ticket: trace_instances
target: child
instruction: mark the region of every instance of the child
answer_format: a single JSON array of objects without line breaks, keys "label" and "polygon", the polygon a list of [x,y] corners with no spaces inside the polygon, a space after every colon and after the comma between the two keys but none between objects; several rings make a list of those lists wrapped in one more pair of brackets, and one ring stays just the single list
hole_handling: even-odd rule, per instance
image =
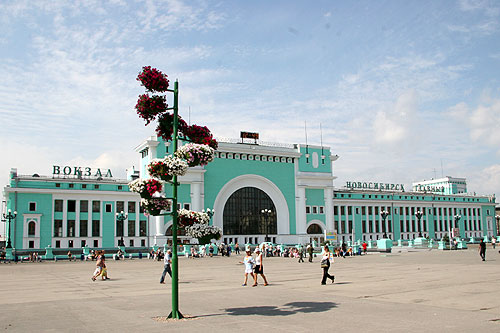
[{"label": "child", "polygon": [[96,270],[95,268],[94,274],[91,279],[93,280],[91,281],[95,281],[98,276],[101,275],[102,269],[102,258],[99,251],[97,251],[96,256],[97,254]]}]

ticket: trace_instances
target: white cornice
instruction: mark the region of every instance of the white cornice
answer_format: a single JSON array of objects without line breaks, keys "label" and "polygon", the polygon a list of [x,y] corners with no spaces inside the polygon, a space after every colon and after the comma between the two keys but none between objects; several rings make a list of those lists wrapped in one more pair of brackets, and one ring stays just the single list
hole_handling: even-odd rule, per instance
[{"label": "white cornice", "polygon": [[140,144],[135,149],[136,152],[140,152],[146,148],[153,147],[155,147],[159,145],[159,142],[156,136],[151,136]]},{"label": "white cornice", "polygon": [[301,155],[297,150],[290,148],[276,147],[264,146],[245,144],[219,143],[218,147],[217,152],[223,152],[236,153],[247,154],[264,155],[268,155],[288,157],[300,157]]}]

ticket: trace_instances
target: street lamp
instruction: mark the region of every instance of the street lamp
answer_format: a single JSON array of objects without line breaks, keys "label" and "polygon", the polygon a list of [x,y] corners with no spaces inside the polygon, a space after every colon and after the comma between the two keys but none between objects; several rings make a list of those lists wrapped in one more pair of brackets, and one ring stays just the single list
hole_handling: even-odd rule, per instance
[{"label": "street lamp", "polygon": [[124,227],[123,222],[128,218],[128,214],[127,214],[122,211],[120,213],[116,213],[116,217],[117,223],[121,223],[121,232],[122,234],[120,239],[118,243],[118,246],[124,246],[124,242],[123,237]]},{"label": "street lamp", "polygon": [[213,208],[212,210],[209,208],[208,207],[206,211],[204,210],[201,211],[207,213],[208,217],[209,215],[209,221],[212,218],[215,212],[215,211]]},{"label": "street lamp", "polygon": [[270,216],[272,215],[273,211],[269,209],[264,209],[260,211],[263,214],[265,222],[265,226],[266,236],[265,240],[267,243],[268,239],[268,229]]},{"label": "street lamp", "polygon": [[422,237],[421,230],[420,231],[421,227],[420,222],[423,215],[423,212],[419,210],[419,211],[416,212],[415,215],[417,219],[417,223],[419,224],[417,224],[419,227],[419,237]]},{"label": "street lamp", "polygon": [[381,217],[382,217],[384,229],[384,234],[383,238],[387,238],[387,235],[385,229],[386,231],[386,220],[389,214],[390,214],[389,211],[385,210],[384,210],[380,212]]},{"label": "street lamp", "polygon": [[15,212],[13,214],[10,208],[7,215],[4,212],[3,216],[8,222],[8,231],[9,229],[8,236],[8,240],[6,248],[12,248],[11,243],[11,220],[15,219],[17,215],[17,211],[13,211]]}]

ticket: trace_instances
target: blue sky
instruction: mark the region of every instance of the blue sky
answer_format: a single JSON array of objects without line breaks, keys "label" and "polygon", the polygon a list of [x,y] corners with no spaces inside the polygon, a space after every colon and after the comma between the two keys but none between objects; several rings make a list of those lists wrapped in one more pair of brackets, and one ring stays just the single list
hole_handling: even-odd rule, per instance
[{"label": "blue sky", "polygon": [[150,65],[164,71],[172,81],[179,78],[181,113],[187,120],[190,108],[191,122],[208,126],[216,136],[237,138],[241,130],[260,132],[262,140],[288,143],[305,142],[303,121],[307,121],[309,144],[320,144],[320,122],[323,129],[323,142],[341,157],[335,164],[336,186],[341,187],[348,181],[374,181],[410,184],[414,181],[445,175],[467,177],[470,191],[485,194],[500,193],[500,3],[493,1],[86,1],[20,1],[0,1],[0,106],[2,158],[0,162],[0,178],[6,183],[10,168],[17,166],[19,173],[49,175],[53,164],[112,168],[116,176],[124,176],[126,168],[137,164],[138,157],[132,149],[155,130],[145,126],[133,111],[136,99],[143,90],[135,79],[142,66]]}]

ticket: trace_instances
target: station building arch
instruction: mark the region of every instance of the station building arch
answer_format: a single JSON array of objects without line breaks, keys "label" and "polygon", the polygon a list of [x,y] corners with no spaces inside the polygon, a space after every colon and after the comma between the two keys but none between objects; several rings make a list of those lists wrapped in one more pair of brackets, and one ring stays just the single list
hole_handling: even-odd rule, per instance
[{"label": "station building arch", "polygon": [[237,191],[243,188],[249,187],[258,189],[265,193],[270,199],[274,205],[276,214],[276,224],[277,234],[289,234],[289,212],[288,205],[284,196],[280,189],[273,182],[266,178],[258,175],[249,174],[236,177],[226,183],[219,192],[215,200],[214,205],[215,213],[213,219],[214,225],[223,229],[223,233],[226,234],[223,228],[223,219],[224,209],[229,198]]}]

